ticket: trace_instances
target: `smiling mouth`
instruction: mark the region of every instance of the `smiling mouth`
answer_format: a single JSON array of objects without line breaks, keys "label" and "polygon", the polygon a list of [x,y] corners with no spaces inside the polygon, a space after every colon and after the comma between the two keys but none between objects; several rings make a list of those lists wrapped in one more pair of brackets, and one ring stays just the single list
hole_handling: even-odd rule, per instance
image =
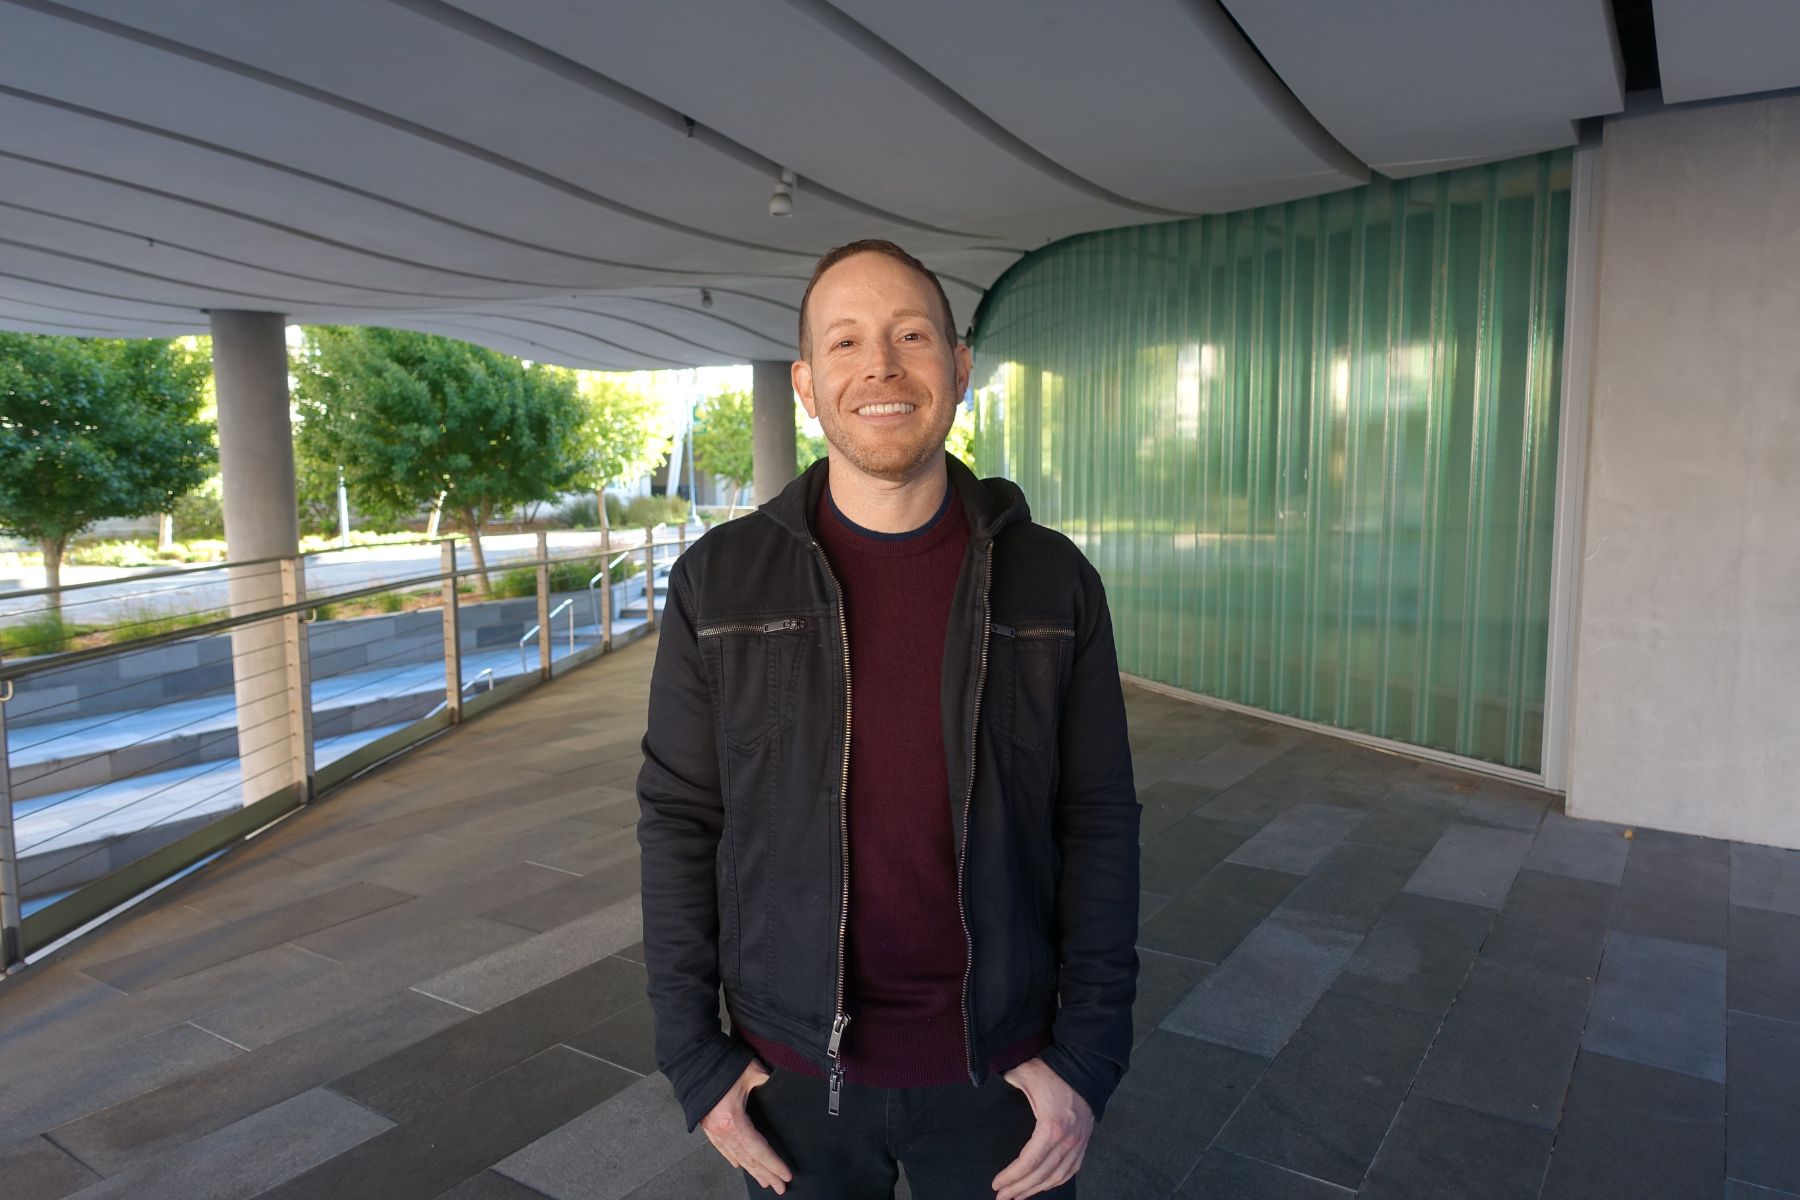
[{"label": "smiling mouth", "polygon": [[860,415],[869,416],[909,414],[915,409],[916,405],[900,402],[886,402],[861,406],[855,411]]}]

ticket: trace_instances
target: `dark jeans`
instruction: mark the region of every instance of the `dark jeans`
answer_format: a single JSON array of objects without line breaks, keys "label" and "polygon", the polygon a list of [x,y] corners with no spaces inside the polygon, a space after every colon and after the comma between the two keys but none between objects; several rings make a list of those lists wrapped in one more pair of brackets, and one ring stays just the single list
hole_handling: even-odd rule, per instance
[{"label": "dark jeans", "polygon": [[[992,1179],[1016,1157],[1034,1131],[1035,1119],[1026,1095],[996,1074],[978,1088],[968,1083],[925,1088],[875,1088],[844,1085],[840,1115],[828,1116],[826,1079],[773,1068],[773,1077],[747,1094],[747,1114],[794,1174],[784,1200],[892,1200],[899,1166],[903,1165],[914,1200],[993,1200]],[[1076,1180],[1037,1194],[1032,1200],[1074,1200]],[[775,1196],[743,1171],[750,1197]]]}]

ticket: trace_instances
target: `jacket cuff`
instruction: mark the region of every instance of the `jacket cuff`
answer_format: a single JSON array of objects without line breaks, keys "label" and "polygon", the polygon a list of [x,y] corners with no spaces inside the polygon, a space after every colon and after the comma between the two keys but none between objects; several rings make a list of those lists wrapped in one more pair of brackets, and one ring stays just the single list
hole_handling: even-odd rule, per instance
[{"label": "jacket cuff", "polygon": [[754,1050],[741,1038],[718,1031],[693,1057],[693,1065],[680,1072],[680,1080],[671,1079],[690,1134],[733,1086],[755,1056]]},{"label": "jacket cuff", "polygon": [[1102,1116],[1108,1101],[1123,1075],[1123,1069],[1111,1060],[1064,1044],[1054,1043],[1042,1050],[1039,1057],[1087,1102],[1097,1123]]}]

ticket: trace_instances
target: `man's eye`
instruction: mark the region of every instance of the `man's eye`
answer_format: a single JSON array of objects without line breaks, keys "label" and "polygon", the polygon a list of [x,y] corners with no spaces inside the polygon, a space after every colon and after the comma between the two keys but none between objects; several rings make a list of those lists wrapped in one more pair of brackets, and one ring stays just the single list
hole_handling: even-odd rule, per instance
[{"label": "man's eye", "polygon": [[840,339],[835,344],[836,349],[852,345],[853,343],[851,339]]}]

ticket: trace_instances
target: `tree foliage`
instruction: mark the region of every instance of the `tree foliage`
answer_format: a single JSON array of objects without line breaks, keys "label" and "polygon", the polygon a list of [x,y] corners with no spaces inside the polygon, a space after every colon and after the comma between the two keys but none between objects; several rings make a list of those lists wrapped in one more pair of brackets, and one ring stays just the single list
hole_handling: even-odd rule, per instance
[{"label": "tree foliage", "polygon": [[593,460],[582,436],[586,412],[572,372],[521,360],[455,340],[414,332],[374,328],[310,327],[295,372],[301,421],[296,441],[307,458],[343,468],[346,487],[358,509],[379,519],[403,520],[444,496],[443,508],[469,536],[485,589],[487,576],[479,535],[499,512],[572,489],[590,475]]},{"label": "tree foliage", "polygon": [[608,525],[605,505],[601,499],[607,487],[652,471],[668,452],[670,439],[667,433],[659,428],[660,409],[656,398],[632,388],[618,380],[589,376],[582,381],[581,396],[586,409],[582,437],[586,447],[589,474],[584,482],[596,492],[597,511],[603,527]]},{"label": "tree foliage", "polygon": [[43,550],[48,584],[59,585],[61,560],[70,539],[93,521],[169,511],[175,500],[203,484],[217,458],[212,426],[200,418],[210,368],[205,359],[172,341],[83,339],[0,332],[0,530],[37,541]]},{"label": "tree foliage", "polygon": [[740,390],[727,390],[710,397],[696,410],[693,435],[694,464],[701,471],[724,478],[732,490],[732,509],[734,513],[737,494],[754,479],[753,404],[751,394]]}]

